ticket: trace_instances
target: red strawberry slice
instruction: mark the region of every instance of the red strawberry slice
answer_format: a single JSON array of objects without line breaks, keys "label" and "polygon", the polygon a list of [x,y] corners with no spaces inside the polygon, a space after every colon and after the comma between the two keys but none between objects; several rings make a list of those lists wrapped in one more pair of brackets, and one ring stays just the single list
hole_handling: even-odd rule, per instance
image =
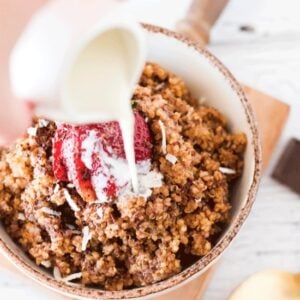
[{"label": "red strawberry slice", "polygon": [[135,118],[135,126],[134,141],[134,145],[136,162],[138,162],[146,160],[151,158],[152,150],[151,138],[149,128],[146,122],[142,116],[138,113],[137,112],[134,114]]},{"label": "red strawberry slice", "polygon": [[53,166],[54,176],[59,180],[63,182],[67,182],[69,181],[67,171],[64,160],[63,153],[62,153],[64,146],[63,147],[64,141],[66,141],[71,136],[72,132],[72,127],[69,125],[62,125],[56,130],[55,135],[53,141]]},{"label": "red strawberry slice", "polygon": [[[125,153],[124,146],[121,129],[118,122],[106,122],[101,124],[93,125],[88,125],[90,130],[96,129],[101,140],[103,146],[106,151],[109,152],[108,149],[112,149],[114,155],[120,158],[126,158]],[[148,126],[144,119],[139,113],[135,112],[134,114],[135,120],[134,146],[136,162],[139,162],[151,158],[151,149],[152,147],[150,133]]]},{"label": "red strawberry slice", "polygon": [[77,190],[84,200],[89,201],[93,201],[97,199],[95,191],[92,185],[91,179],[91,175],[90,170],[86,167],[82,161],[81,156],[81,142],[80,135],[77,129],[73,127],[72,133],[73,131],[71,138],[67,140],[64,144],[64,153],[65,163],[67,168],[67,172],[69,181],[73,183]]},{"label": "red strawberry slice", "polygon": [[[78,192],[86,202],[96,200],[96,194],[92,184],[91,177],[101,173],[107,178],[107,185],[103,190],[107,197],[111,199],[116,198],[118,191],[121,187],[118,186],[114,177],[109,174],[104,174],[101,165],[101,158],[99,153],[92,152],[90,159],[92,162],[91,170],[87,168],[82,160],[82,154],[84,150],[82,144],[92,131],[96,134],[96,138],[98,139],[107,155],[119,158],[125,159],[125,153],[121,130],[118,122],[105,122],[105,123],[77,126],[63,125],[58,128],[55,134],[53,144],[53,168],[55,177],[61,181],[74,183]],[[136,162],[140,162],[151,158],[151,143],[150,132],[148,126],[143,118],[139,113],[135,112],[135,125],[134,146],[136,158]]]},{"label": "red strawberry slice", "polygon": [[91,176],[90,172],[83,163],[81,159],[81,142],[79,136],[78,130],[74,127],[69,125],[61,125],[57,130],[54,137],[53,148],[53,166],[54,174],[57,179],[61,181],[68,182],[72,182],[84,200],[91,201],[96,200],[96,195],[93,187],[91,181]]}]

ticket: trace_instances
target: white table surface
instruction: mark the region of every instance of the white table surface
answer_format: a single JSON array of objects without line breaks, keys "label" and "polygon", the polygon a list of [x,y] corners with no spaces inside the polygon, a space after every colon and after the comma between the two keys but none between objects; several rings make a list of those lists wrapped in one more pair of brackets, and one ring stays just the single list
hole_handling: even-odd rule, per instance
[{"label": "white table surface", "polygon": [[[285,101],[291,105],[291,113],[286,127],[265,176],[262,181],[256,202],[250,216],[231,247],[223,257],[205,296],[205,300],[221,300],[226,299],[232,290],[245,278],[255,272],[266,269],[278,268],[296,272],[300,272],[300,197],[271,179],[269,175],[290,137],[300,137],[300,70],[300,0],[232,0],[213,31],[210,50],[219,57],[238,79],[256,88],[273,95]],[[130,0],[134,9],[142,20],[168,27],[173,29],[175,23],[184,13],[189,4],[190,0]],[[33,300],[48,299],[41,290],[33,290],[31,286],[0,270],[0,300],[12,299]],[[255,31],[251,33],[238,30],[241,25],[252,25]]]}]

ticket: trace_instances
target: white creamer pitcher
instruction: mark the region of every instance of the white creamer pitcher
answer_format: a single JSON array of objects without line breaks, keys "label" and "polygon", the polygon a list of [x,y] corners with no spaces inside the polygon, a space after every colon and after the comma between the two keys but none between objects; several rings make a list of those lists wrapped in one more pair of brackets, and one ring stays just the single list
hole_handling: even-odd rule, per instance
[{"label": "white creamer pitcher", "polygon": [[131,173],[134,190],[137,191],[137,183],[133,145],[134,123],[130,100],[134,89],[143,69],[146,55],[143,30],[137,22],[130,16],[126,14],[126,5],[120,5],[118,1],[84,0],[55,0],[60,2],[60,7],[52,2],[36,14],[19,40],[11,55],[10,65],[12,89],[18,98],[33,101],[35,105],[35,113],[40,116],[63,122],[78,124],[116,120],[120,122],[123,136],[126,155]]}]

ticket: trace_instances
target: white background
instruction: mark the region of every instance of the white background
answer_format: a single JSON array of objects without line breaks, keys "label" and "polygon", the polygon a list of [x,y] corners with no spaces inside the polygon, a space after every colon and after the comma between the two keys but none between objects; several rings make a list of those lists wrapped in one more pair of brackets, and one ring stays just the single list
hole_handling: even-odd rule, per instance
[{"label": "white background", "polygon": [[[280,98],[291,105],[291,113],[286,127],[265,176],[262,181],[258,197],[251,214],[232,246],[223,257],[205,296],[205,300],[221,300],[226,299],[232,290],[244,279],[256,271],[273,268],[278,268],[296,272],[300,272],[300,197],[273,181],[269,176],[285,145],[291,136],[300,138],[300,74],[300,0],[232,0],[212,32],[212,40],[209,49],[223,61],[238,79],[256,88]],[[184,14],[191,0],[129,0],[141,20],[171,28]],[[0,299],[16,299],[29,300],[52,299],[39,290],[34,290],[32,286],[17,279],[12,275],[0,270]],[[241,25],[251,25],[255,31],[251,33],[238,30]]]}]

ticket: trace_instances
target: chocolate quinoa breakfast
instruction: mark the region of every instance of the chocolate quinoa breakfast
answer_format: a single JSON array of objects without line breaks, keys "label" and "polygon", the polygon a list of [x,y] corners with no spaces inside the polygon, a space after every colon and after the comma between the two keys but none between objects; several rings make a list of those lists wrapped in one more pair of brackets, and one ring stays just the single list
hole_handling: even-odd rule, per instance
[{"label": "chocolate quinoa breakfast", "polygon": [[230,204],[229,199],[230,189],[235,180],[241,175],[243,168],[243,154],[247,143],[245,134],[228,132],[226,118],[214,108],[199,104],[191,95],[182,80],[157,65],[148,63],[145,68],[132,100],[135,118],[135,149],[140,189],[140,193],[134,193],[131,187],[119,125],[115,122],[78,126],[60,124],[37,118],[25,137],[19,139],[12,148],[0,150],[0,219],[7,232],[38,265],[51,271],[58,280],[78,283],[110,290],[118,290],[147,285],[170,277],[208,253],[229,220]]}]

